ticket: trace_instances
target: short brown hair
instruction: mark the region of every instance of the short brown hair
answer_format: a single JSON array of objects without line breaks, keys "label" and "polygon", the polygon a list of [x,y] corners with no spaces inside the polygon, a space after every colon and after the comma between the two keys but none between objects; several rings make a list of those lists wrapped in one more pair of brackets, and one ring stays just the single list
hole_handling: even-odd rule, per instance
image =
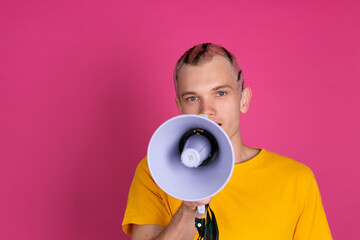
[{"label": "short brown hair", "polygon": [[234,76],[237,80],[240,92],[244,89],[244,81],[241,68],[238,63],[235,55],[231,53],[223,47],[219,45],[211,43],[203,43],[194,46],[185,52],[180,58],[177,62],[174,72],[174,83],[177,96],[179,98],[178,85],[178,76],[181,68],[185,64],[196,66],[206,62],[211,61],[214,56],[219,55],[225,57],[229,61],[233,68]]}]

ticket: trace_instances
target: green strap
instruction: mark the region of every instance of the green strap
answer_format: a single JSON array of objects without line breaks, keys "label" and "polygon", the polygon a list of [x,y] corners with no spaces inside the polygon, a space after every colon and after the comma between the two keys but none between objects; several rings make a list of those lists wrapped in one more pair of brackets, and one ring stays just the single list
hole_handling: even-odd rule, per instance
[{"label": "green strap", "polygon": [[198,219],[200,218],[195,218],[195,227],[196,227],[199,234],[199,236],[197,240],[218,240],[219,238],[219,232],[215,215],[211,208],[210,208],[208,204],[206,206],[206,218]]}]

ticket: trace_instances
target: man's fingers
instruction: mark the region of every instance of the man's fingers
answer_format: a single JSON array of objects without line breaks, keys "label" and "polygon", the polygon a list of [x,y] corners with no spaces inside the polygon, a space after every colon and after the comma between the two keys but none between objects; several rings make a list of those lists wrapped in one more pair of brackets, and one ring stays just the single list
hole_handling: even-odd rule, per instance
[{"label": "man's fingers", "polygon": [[200,201],[191,202],[187,201],[183,201],[183,204],[188,207],[189,207],[195,211],[196,211],[196,207],[201,205],[205,205],[209,203],[210,203],[211,199],[212,198],[207,198],[209,199],[205,199]]}]

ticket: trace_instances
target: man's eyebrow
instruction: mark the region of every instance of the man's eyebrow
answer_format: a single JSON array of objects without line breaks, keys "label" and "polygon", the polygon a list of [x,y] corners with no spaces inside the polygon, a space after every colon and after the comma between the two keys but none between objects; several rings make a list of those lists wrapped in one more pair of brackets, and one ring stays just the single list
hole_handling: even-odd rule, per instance
[{"label": "man's eyebrow", "polygon": [[196,95],[196,93],[192,91],[188,91],[183,93],[182,92],[181,97],[183,97],[187,95]]},{"label": "man's eyebrow", "polygon": [[[228,88],[232,88],[229,84],[225,84],[223,85],[217,86],[211,89],[212,91],[216,91],[220,89]],[[196,95],[196,92],[192,91],[188,91],[183,93],[182,92],[181,97],[183,97],[187,95]]]},{"label": "man's eyebrow", "polygon": [[214,91],[225,88],[232,88],[230,85],[226,84],[222,85],[221,85],[213,88],[212,90]]}]

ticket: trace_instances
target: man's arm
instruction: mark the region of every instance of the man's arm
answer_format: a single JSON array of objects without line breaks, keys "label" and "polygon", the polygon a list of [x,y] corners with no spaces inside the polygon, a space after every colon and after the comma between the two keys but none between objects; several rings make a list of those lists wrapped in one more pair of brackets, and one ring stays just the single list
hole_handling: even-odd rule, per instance
[{"label": "man's arm", "polygon": [[321,196],[314,176],[311,170],[309,169],[308,173],[307,183],[305,188],[306,196],[303,208],[295,230],[293,239],[296,240],[308,239],[309,240],[331,240],[332,238],[328,223],[326,217],[322,203]]},{"label": "man's arm", "polygon": [[163,240],[167,239],[182,240],[191,240],[194,238],[196,231],[195,225],[196,207],[200,205],[204,205],[210,202],[211,199],[206,199],[206,200],[195,202],[183,202],[179,209],[174,215],[168,226],[164,227],[159,225],[148,224],[144,225],[134,225],[132,233],[132,240]]}]

